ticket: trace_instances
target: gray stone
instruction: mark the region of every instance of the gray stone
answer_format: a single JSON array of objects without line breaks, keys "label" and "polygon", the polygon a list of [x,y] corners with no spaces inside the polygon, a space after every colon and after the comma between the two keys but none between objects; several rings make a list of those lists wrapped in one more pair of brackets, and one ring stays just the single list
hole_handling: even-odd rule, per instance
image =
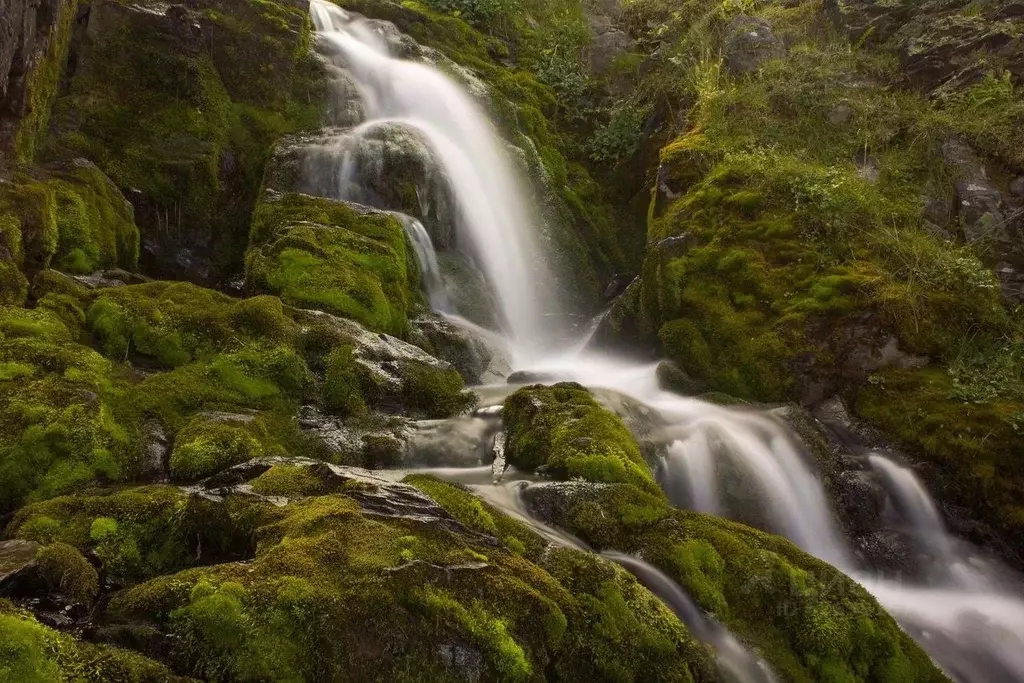
[{"label": "gray stone", "polygon": [[734,74],[747,74],[757,71],[763,63],[769,60],[784,57],[786,53],[784,42],[774,35],[771,24],[767,20],[740,15],[731,22],[727,30],[728,34],[725,45],[725,63],[727,70]]},{"label": "gray stone", "polygon": [[1009,192],[1013,197],[1024,198],[1024,175],[1015,178],[1009,185]]},{"label": "gray stone", "polygon": [[957,138],[950,138],[942,144],[942,154],[945,161],[954,169],[958,179],[956,184],[957,202],[957,209],[966,241],[972,243],[983,240],[1007,238],[1003,227],[1002,200],[1001,194],[988,177],[987,171],[976,153],[964,142]]},{"label": "gray stone", "polygon": [[852,107],[846,100],[836,104],[828,114],[828,119],[831,124],[838,126],[846,125],[852,120],[854,112]]}]

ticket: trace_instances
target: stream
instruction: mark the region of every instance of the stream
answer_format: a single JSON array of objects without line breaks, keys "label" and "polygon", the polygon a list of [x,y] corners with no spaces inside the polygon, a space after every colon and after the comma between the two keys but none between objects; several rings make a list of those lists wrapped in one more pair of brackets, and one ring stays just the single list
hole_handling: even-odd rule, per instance
[{"label": "stream", "polygon": [[[447,182],[457,208],[454,218],[457,249],[484,274],[498,305],[500,329],[485,332],[508,351],[510,367],[550,381],[574,381],[596,390],[614,410],[617,396],[643,406],[655,425],[662,454],[657,479],[674,505],[725,517],[737,516],[728,502],[724,470],[742,473],[747,505],[755,508],[766,529],[784,536],[804,550],[844,571],[869,590],[952,678],[963,683],[1024,682],[1024,603],[1020,596],[1019,580],[947,531],[937,505],[912,471],[881,452],[870,455],[870,470],[884,488],[890,508],[914,543],[927,547],[930,566],[914,580],[886,575],[871,567],[860,566],[835,519],[829,497],[799,439],[771,414],[716,405],[661,390],[652,364],[641,364],[589,350],[586,335],[571,344],[557,337],[548,316],[558,303],[539,246],[539,223],[505,145],[468,88],[433,65],[393,57],[394,28],[360,18],[322,0],[311,3],[321,56],[351,78],[362,102],[364,120],[354,127],[341,125],[311,153],[306,172],[316,175],[318,189],[334,199],[367,202],[370,193],[360,192],[358,179],[370,170],[357,168],[359,141],[394,126],[416,136],[430,150],[438,171]],[[721,670],[742,683],[775,680],[764,664],[724,627],[702,611],[679,585],[640,558],[606,551],[605,557],[629,570],[682,620],[696,637],[715,648]],[[532,483],[473,454],[471,466],[429,470],[442,478],[470,485],[481,498],[527,524],[552,543],[591,552],[581,541],[534,518],[520,494]],[[436,313],[473,334],[480,332],[450,305],[431,236],[415,217],[402,217],[420,263],[426,295]],[[493,415],[514,386],[496,385],[477,388],[484,407]],[[490,453],[494,432],[477,432],[474,451]]]}]

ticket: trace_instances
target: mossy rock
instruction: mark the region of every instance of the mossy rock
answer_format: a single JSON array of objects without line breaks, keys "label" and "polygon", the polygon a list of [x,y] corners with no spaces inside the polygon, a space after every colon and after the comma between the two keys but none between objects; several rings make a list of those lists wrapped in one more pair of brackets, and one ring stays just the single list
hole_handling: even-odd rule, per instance
[{"label": "mossy rock", "polygon": [[588,390],[578,384],[565,383],[547,387],[539,385],[521,389],[506,400],[503,413],[506,429],[506,457],[509,464],[524,470],[542,470],[559,478],[584,478],[592,481],[629,483],[643,490],[655,492],[659,490],[638,445],[621,419],[613,413],[599,405]]},{"label": "mossy rock", "polygon": [[56,542],[40,549],[36,556],[39,575],[45,585],[50,591],[63,593],[72,599],[85,603],[91,602],[99,591],[98,573],[76,548],[65,543]]},{"label": "mossy rock", "polygon": [[18,512],[5,531],[6,536],[48,544],[40,553],[53,555],[55,566],[76,567],[74,587],[79,594],[88,595],[90,584],[88,572],[70,553],[94,551],[102,562],[105,575],[118,584],[125,585],[199,563],[239,558],[251,552],[244,529],[235,526],[224,505],[187,494],[177,488],[156,486],[137,488],[106,494],[66,496],[26,506]]},{"label": "mossy rock", "polygon": [[144,681],[156,683],[170,683],[189,680],[175,675],[161,664],[135,653],[117,648],[80,641],[70,635],[53,630],[40,623],[27,612],[17,608],[7,601],[0,601],[0,679],[29,683],[47,683],[60,680],[74,680],[86,683],[105,683],[109,681]]},{"label": "mossy rock", "polygon": [[253,346],[297,345],[300,327],[289,317],[279,298],[264,296],[240,300],[184,282],[153,282],[147,284],[109,289],[97,294],[87,311],[88,325],[97,344],[110,358],[119,359],[140,355],[167,368],[174,368],[195,360],[208,359],[217,354]]},{"label": "mossy rock", "polygon": [[[0,406],[0,509],[11,510],[27,499],[36,500],[68,492],[91,481],[117,481],[129,476],[138,468],[138,425],[127,408],[125,387],[119,383],[115,366],[91,349],[76,342],[78,331],[65,320],[81,313],[73,301],[54,301],[51,294],[35,309],[0,308],[0,380],[6,399]],[[55,309],[68,312],[63,318]]]},{"label": "mossy rock", "polygon": [[169,465],[171,477],[178,481],[194,481],[217,473],[231,466],[262,456],[269,450],[273,453],[272,441],[261,424],[251,415],[209,414],[199,414],[176,434],[174,447],[170,456]]},{"label": "mossy rock", "polygon": [[[577,680],[588,676],[685,681],[719,681],[706,648],[696,644],[670,612],[625,572],[598,558],[555,553],[550,560],[553,574],[518,554],[526,547],[543,548],[543,542],[496,510],[487,513],[495,528],[512,530],[513,548],[471,526],[463,526],[434,501],[412,487],[376,479],[364,471],[336,468],[338,476],[350,478],[336,493],[308,497],[281,507],[268,503],[232,507],[232,494],[227,505],[251,525],[257,547],[254,561],[196,568],[143,583],[112,596],[108,616],[113,620],[154,619],[177,639],[170,658],[176,669],[203,678],[267,678],[272,679],[353,677],[362,680],[463,680],[466,676],[490,680]],[[453,510],[461,510],[469,493],[457,488],[441,492]],[[253,486],[283,464],[262,469]],[[428,487],[449,486],[428,478],[417,481]],[[629,657],[611,657],[611,653],[629,652]]]},{"label": "mossy rock", "polygon": [[409,332],[408,314],[418,292],[418,275],[401,225],[397,219],[383,212],[358,209],[344,203],[298,194],[289,194],[282,197],[266,197],[256,208],[251,235],[252,245],[246,259],[247,284],[252,291],[277,294],[287,303],[295,306],[318,309],[352,319],[373,330],[403,337]]},{"label": "mossy rock", "polygon": [[866,590],[834,568],[801,551],[786,540],[730,521],[671,508],[662,496],[644,492],[629,484],[545,484],[527,490],[527,501],[551,522],[567,529],[597,549],[615,549],[641,556],[678,582],[700,606],[758,649],[778,673],[793,681],[846,681],[873,678],[890,681],[947,681],[923,651],[903,631]]}]

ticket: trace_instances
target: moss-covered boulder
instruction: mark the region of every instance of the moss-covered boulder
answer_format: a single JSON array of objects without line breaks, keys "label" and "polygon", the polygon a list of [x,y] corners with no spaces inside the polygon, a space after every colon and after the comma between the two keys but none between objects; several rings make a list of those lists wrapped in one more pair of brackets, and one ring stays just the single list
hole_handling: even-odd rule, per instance
[{"label": "moss-covered boulder", "polygon": [[864,588],[832,567],[804,553],[784,539],[724,520],[671,508],[662,498],[623,484],[597,485],[540,485],[525,491],[531,507],[550,522],[560,525],[600,549],[616,549],[640,555],[677,581],[702,608],[754,645],[778,672],[793,681],[840,681],[873,678],[896,681],[947,681],[925,654]]},{"label": "moss-covered boulder", "polygon": [[554,551],[542,568],[522,555],[536,556],[544,544],[525,528],[493,510],[484,511],[494,529],[506,529],[502,540],[460,521],[474,500],[469,492],[423,478],[414,482],[440,492],[455,516],[417,488],[380,479],[364,471],[301,462],[266,464],[239,467],[233,481],[250,481],[252,489],[267,487],[271,479],[306,494],[281,507],[270,501],[235,508],[231,498],[244,496],[245,484],[223,489],[228,479],[213,483],[229,496],[226,505],[251,527],[257,550],[253,561],[195,568],[142,583],[112,596],[106,619],[113,623],[149,618],[174,637],[168,660],[176,670],[203,678],[331,679],[350,676],[364,680],[537,680],[573,680],[615,677],[629,680],[718,681],[707,650],[696,643],[665,607],[625,572],[602,560],[570,551]]},{"label": "moss-covered boulder", "polygon": [[[505,451],[510,463],[527,465],[566,453],[570,464],[580,447],[565,449],[584,440],[587,467],[549,467],[549,472],[572,482],[531,486],[523,492],[530,509],[544,521],[569,531],[597,550],[617,550],[641,556],[678,582],[703,609],[757,648],[778,672],[795,681],[841,681],[877,677],[881,680],[945,681],[926,655],[862,587],[831,566],[808,555],[784,539],[736,523],[673,508],[652,481],[635,441],[619,418],[598,405],[588,391],[574,384],[525,388],[508,398],[503,414],[508,438]],[[486,524],[485,508],[462,503],[457,514],[469,524]]]},{"label": "moss-covered boulder", "polygon": [[86,495],[60,497],[27,506],[20,510],[4,532],[6,536],[47,544],[39,553],[58,556],[54,548],[63,549],[58,557],[66,567],[77,566],[75,588],[89,594],[88,572],[70,557],[67,549],[95,553],[102,563],[104,575],[117,585],[127,585],[154,576],[194,565],[245,557],[251,551],[244,527],[236,527],[223,504],[186,493],[177,488],[155,486]]},{"label": "moss-covered boulder", "polygon": [[87,274],[97,270],[119,268],[133,270],[138,266],[139,234],[134,222],[133,209],[110,179],[94,165],[82,158],[70,163],[54,165],[47,169],[18,170],[0,184],[0,222],[5,233],[6,247],[12,261],[30,277],[51,265],[71,273]]},{"label": "moss-covered boulder", "polygon": [[539,385],[521,389],[507,399],[503,411],[506,428],[506,457],[508,464],[524,470],[542,468],[544,472],[560,478],[581,478],[593,481],[629,483],[643,490],[657,492],[658,488],[638,445],[621,419],[598,403],[587,389],[577,384],[564,383],[548,387]]},{"label": "moss-covered boulder", "polygon": [[[33,310],[7,308],[0,310],[0,382],[5,398],[0,407],[0,508],[9,511],[29,497],[37,499],[62,494],[93,480],[115,480],[130,474],[137,463],[137,429],[132,420],[122,420],[125,394],[114,365],[90,348],[77,343],[77,330],[52,308],[42,306]],[[69,317],[83,315],[73,302],[67,302]]]},{"label": "moss-covered boulder", "polygon": [[61,680],[75,680],[90,683],[104,683],[108,681],[144,681],[156,683],[170,683],[189,680],[172,674],[165,666],[133,652],[108,646],[82,642],[67,634],[61,633],[43,625],[26,612],[15,607],[7,601],[0,601],[0,677],[6,680],[39,683]]},{"label": "moss-covered boulder", "polygon": [[389,214],[339,202],[298,194],[289,194],[282,197],[266,196],[257,207],[253,221],[250,250],[246,258],[247,285],[252,291],[278,294],[287,304],[318,309],[356,320],[371,329],[401,337],[409,333],[408,317],[411,306],[418,298],[418,271],[400,222]]}]

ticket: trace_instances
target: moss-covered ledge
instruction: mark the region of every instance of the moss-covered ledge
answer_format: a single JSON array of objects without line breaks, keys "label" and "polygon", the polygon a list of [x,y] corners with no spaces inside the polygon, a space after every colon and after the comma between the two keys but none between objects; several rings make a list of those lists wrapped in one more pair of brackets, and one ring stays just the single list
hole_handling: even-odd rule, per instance
[{"label": "moss-covered ledge", "polygon": [[251,246],[246,258],[247,287],[252,291],[278,294],[286,303],[300,307],[317,309],[352,319],[373,330],[403,337],[409,334],[409,312],[419,297],[418,270],[400,222],[389,214],[336,201],[295,193],[280,196],[268,191],[255,210],[250,238]]}]

